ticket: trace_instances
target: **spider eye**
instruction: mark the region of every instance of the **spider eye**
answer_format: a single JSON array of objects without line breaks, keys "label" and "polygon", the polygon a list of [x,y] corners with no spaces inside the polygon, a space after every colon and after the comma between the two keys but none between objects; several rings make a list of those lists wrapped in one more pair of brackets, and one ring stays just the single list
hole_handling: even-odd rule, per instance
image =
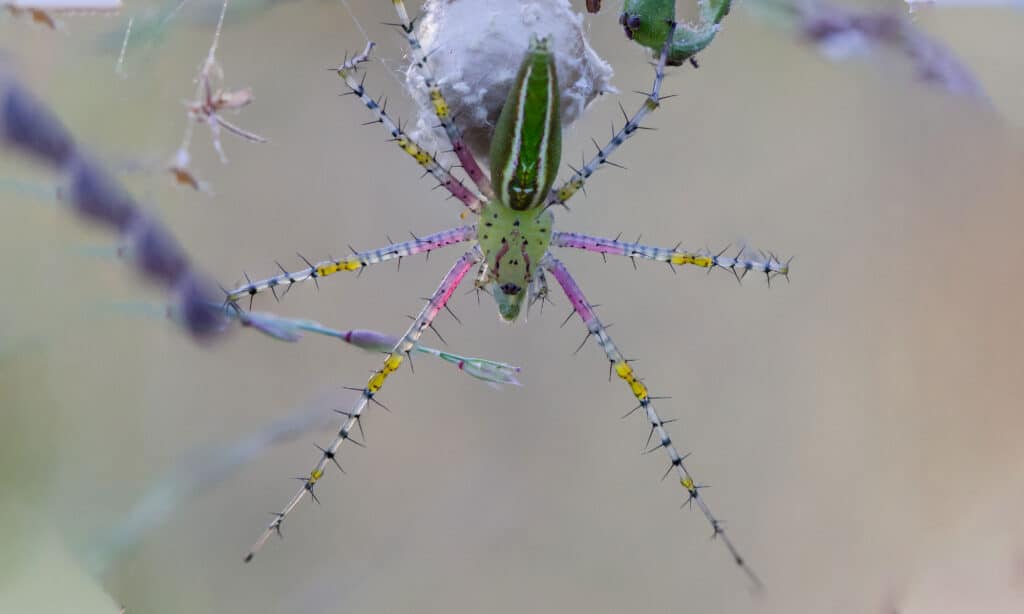
[{"label": "spider eye", "polygon": [[522,288],[516,284],[512,283],[506,283],[500,286],[500,288],[503,293],[507,295],[517,295],[521,292]]}]

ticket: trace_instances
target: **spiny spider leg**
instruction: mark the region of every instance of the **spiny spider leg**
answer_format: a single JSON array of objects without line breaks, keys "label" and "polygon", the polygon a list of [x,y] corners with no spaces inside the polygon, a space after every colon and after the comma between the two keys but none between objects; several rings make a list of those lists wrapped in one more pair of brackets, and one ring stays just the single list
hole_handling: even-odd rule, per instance
[{"label": "spiny spider leg", "polygon": [[443,308],[466,274],[481,258],[481,252],[474,247],[460,258],[448,272],[434,293],[401,338],[388,353],[381,367],[371,375],[351,411],[343,412],[346,418],[334,439],[322,452],[319,460],[304,482],[302,487],[268,526],[246,556],[244,561],[249,562],[275,532],[279,532],[283,521],[308,493],[315,499],[313,488],[323,476],[327,465],[335,461],[337,452],[344,442],[350,440],[352,431],[360,422],[369,403],[382,388],[387,377],[396,371],[409,353],[414,350],[423,332],[432,322],[438,313]]},{"label": "spiny spider leg", "polygon": [[374,43],[369,42],[362,53],[346,61],[335,69],[351,92],[374,114],[376,118],[390,133],[393,141],[406,153],[410,156],[456,198],[465,204],[470,211],[478,214],[482,206],[481,198],[439,164],[436,158],[413,140],[387,115],[384,107],[366,93],[362,82],[353,78],[359,64],[367,61]]},{"label": "spiny spider leg", "polygon": [[664,248],[571,232],[553,232],[550,246],[578,249],[598,253],[652,260],[673,265],[694,265],[705,269],[720,268],[728,270],[739,278],[751,271],[771,276],[780,275],[789,278],[789,262],[782,262],[773,255],[759,258],[750,257],[746,250],[742,250],[734,257],[724,256],[724,251],[717,254],[704,251],[695,252],[674,248]]},{"label": "spiny spider leg", "polygon": [[459,129],[455,124],[451,115],[450,109],[428,64],[426,55],[416,35],[403,0],[392,0],[401,23],[401,27],[410,47],[413,63],[420,72],[424,80],[434,112],[443,127],[454,152],[466,173],[484,195],[493,200],[495,193],[489,179],[484,173],[463,140]]},{"label": "spiny spider leg", "polygon": [[543,268],[538,268],[535,273],[534,278],[530,283],[528,287],[528,299],[527,306],[528,312],[535,302],[541,301],[541,314],[545,302],[549,302],[549,289],[546,277]]},{"label": "spiny spider leg", "polygon": [[447,246],[472,240],[476,238],[476,226],[461,226],[399,243],[395,243],[371,250],[356,252],[344,258],[322,261],[295,272],[284,271],[280,274],[253,282],[249,282],[228,292],[226,298],[226,302],[236,302],[246,296],[251,296],[278,287],[285,287],[286,290],[296,283],[328,276],[340,271],[359,271],[367,266],[384,262],[394,259],[425,253]]},{"label": "spiny spider leg", "polygon": [[711,525],[714,536],[723,542],[736,563],[750,579],[756,588],[761,588],[761,582],[750,566],[745,561],[726,533],[720,521],[714,516],[700,492],[702,486],[696,482],[685,464],[685,457],[679,454],[664,427],[665,423],[656,412],[650,392],[609,336],[606,326],[602,324],[592,307],[567,269],[560,261],[548,254],[542,264],[555,278],[572,304],[574,309],[586,326],[590,335],[594,336],[609,360],[611,369],[626,383],[644,411],[651,428],[651,434],[657,437],[659,443],[654,449],[663,448],[671,461],[670,472],[674,467],[680,483],[688,494],[687,503],[695,503]]},{"label": "spiny spider leg", "polygon": [[660,91],[665,74],[665,67],[676,26],[673,22],[669,28],[668,36],[655,69],[655,78],[650,92],[633,116],[628,118],[623,126],[604,147],[599,148],[597,154],[579,169],[563,184],[557,188],[553,187],[546,206],[563,205],[583,186],[585,182],[599,167],[608,162],[608,157],[621,145],[635,134],[645,116],[659,107],[661,98]]}]

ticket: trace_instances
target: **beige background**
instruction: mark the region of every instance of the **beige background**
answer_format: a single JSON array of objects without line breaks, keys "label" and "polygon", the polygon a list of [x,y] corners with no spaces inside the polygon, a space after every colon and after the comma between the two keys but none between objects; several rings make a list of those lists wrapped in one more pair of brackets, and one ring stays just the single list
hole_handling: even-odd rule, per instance
[{"label": "beige background", "polygon": [[[698,513],[678,510],[682,493],[660,477],[664,458],[639,455],[647,431],[640,418],[617,419],[632,406],[626,389],[606,382],[606,362],[593,344],[571,356],[584,331],[576,322],[559,329],[569,303],[555,294],[556,308],[511,327],[499,324],[492,302],[458,294],[453,306],[464,326],[442,314],[438,325],[454,350],[521,364],[524,387],[495,391],[426,358],[390,381],[381,398],[396,412],[370,415],[367,450],[344,450],[345,477],[332,470],[318,490],[323,506],[303,504],[253,565],[242,566],[241,555],[316,458],[311,442],[326,443],[331,427],[272,449],[204,496],[174,504],[176,511],[92,585],[74,555],[193,449],[231,442],[310,402],[341,407],[378,359],[317,337],[290,346],[242,332],[213,348],[198,347],[162,321],[124,315],[109,304],[161,299],[120,265],[85,251],[112,241],[45,201],[2,193],[0,255],[7,283],[0,305],[0,500],[5,518],[0,535],[0,610],[14,612],[175,612],[561,612],[568,611],[845,612],[1016,612],[1024,610],[1024,453],[1020,452],[1024,291],[1019,289],[1024,81],[1019,10],[921,11],[919,25],[951,44],[992,95],[991,109],[914,83],[902,61],[830,64],[780,30],[738,9],[697,70],[673,70],[665,89],[679,95],[649,121],[660,130],[642,135],[615,157],[630,170],[601,172],[559,228],[698,247],[741,242],[794,256],[792,284],[735,283],[725,272],[712,275],[570,253],[564,257],[654,394],[673,395],[660,405],[699,479],[714,485],[706,497],[769,587],[754,597]],[[314,258],[458,224],[459,207],[429,185],[376,127],[360,127],[367,114],[324,69],[365,42],[343,5],[333,2],[292,2],[230,12],[219,55],[229,86],[253,86],[257,102],[235,119],[274,141],[263,147],[224,137],[230,165],[219,164],[202,129],[194,142],[195,167],[217,192],[212,199],[175,186],[152,169],[123,176],[137,195],[152,203],[198,261],[225,284],[274,271],[274,259],[297,266],[296,249]],[[97,51],[96,36],[123,28],[123,18],[63,18],[66,32],[50,33],[20,20],[0,20],[0,41],[32,87],[58,110],[79,137],[119,168],[156,167],[178,146],[192,77],[209,44],[213,7],[186,5],[160,42],[128,50],[125,80],[114,75],[115,53]],[[259,307],[334,325],[399,331],[458,251],[403,263],[293,291],[280,306],[261,297]],[[412,110],[390,71],[403,65],[402,40],[379,22],[393,20],[388,2],[353,2],[353,12],[381,46],[366,83],[406,116]],[[650,68],[618,32],[614,5],[591,22],[593,45],[617,67],[616,84],[624,92],[648,87]],[[620,115],[613,99],[606,99],[566,135],[565,160],[572,161]],[[4,156],[0,176],[46,186],[52,177]]]}]

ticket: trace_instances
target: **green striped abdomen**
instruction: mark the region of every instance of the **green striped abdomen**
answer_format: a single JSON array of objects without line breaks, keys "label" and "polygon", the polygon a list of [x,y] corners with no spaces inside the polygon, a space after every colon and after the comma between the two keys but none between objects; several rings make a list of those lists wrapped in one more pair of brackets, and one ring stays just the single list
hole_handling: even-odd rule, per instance
[{"label": "green striped abdomen", "polygon": [[554,181],[560,161],[561,139],[559,92],[554,57],[548,46],[548,40],[533,38],[497,122],[490,149],[491,177],[498,199],[513,210],[527,210],[543,205]]}]

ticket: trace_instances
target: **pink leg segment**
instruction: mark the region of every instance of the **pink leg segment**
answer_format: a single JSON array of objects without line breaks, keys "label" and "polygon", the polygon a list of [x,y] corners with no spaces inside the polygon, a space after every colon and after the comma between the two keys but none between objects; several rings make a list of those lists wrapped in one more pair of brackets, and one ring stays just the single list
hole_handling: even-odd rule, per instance
[{"label": "pink leg segment", "polygon": [[226,301],[235,302],[246,296],[253,296],[259,293],[276,288],[283,288],[286,292],[293,284],[330,275],[340,271],[357,271],[367,266],[405,257],[429,252],[447,246],[473,240],[476,236],[476,226],[464,226],[450,229],[404,242],[391,244],[383,247],[354,253],[344,258],[318,262],[300,270],[291,272],[285,271],[278,275],[245,284],[229,291]]},{"label": "pink leg segment", "polygon": [[314,487],[323,476],[328,463],[337,463],[337,452],[343,443],[351,439],[352,431],[360,422],[369,403],[382,387],[386,378],[397,370],[408,352],[414,348],[420,337],[449,299],[467,273],[480,259],[479,250],[473,249],[464,254],[448,272],[437,289],[398,342],[386,357],[382,366],[371,375],[354,406],[349,412],[343,412],[346,418],[334,439],[326,448],[321,448],[321,457],[307,478],[302,478],[303,486],[267,527],[245,558],[246,563],[251,560],[273,533],[279,532],[284,519],[301,501],[308,494],[315,499]]},{"label": "pink leg segment", "polygon": [[402,24],[402,29],[410,48],[414,66],[419,70],[423,77],[434,112],[445,131],[454,152],[466,173],[488,199],[494,199],[493,187],[464,142],[459,131],[452,118],[449,107],[429,66],[426,55],[415,33],[403,0],[392,0]]},{"label": "pink leg segment", "polygon": [[366,93],[363,83],[354,76],[359,64],[368,60],[373,43],[368,43],[363,52],[347,61],[337,68],[337,72],[342,78],[351,92],[373,113],[377,121],[387,129],[394,143],[428,172],[442,186],[454,197],[463,202],[470,211],[478,214],[482,206],[480,199],[459,180],[452,176],[449,171],[441,166],[434,156],[410,138],[392,118],[388,116],[384,107]]},{"label": "pink leg segment", "polygon": [[759,258],[743,250],[734,257],[702,251],[698,252],[682,250],[677,246],[672,248],[665,248],[570,232],[554,232],[552,236],[551,245],[555,247],[564,247],[599,253],[664,262],[674,265],[692,265],[707,269],[718,268],[730,270],[739,278],[752,271],[772,277],[776,275],[789,276],[789,263],[781,261],[774,256],[761,254]]},{"label": "pink leg segment", "polygon": [[627,384],[639,404],[636,409],[642,409],[650,425],[650,439],[657,438],[658,444],[651,450],[664,449],[671,463],[666,474],[674,470],[680,483],[687,492],[687,503],[693,503],[701,510],[713,529],[713,535],[724,543],[735,562],[759,589],[761,583],[727,535],[721,523],[713,514],[700,492],[702,486],[695,481],[685,463],[685,458],[679,454],[664,426],[666,422],[662,420],[656,412],[648,389],[614,343],[590,304],[565,266],[555,258],[547,257],[544,264],[557,280],[591,335],[594,336],[609,360],[611,370]]}]

